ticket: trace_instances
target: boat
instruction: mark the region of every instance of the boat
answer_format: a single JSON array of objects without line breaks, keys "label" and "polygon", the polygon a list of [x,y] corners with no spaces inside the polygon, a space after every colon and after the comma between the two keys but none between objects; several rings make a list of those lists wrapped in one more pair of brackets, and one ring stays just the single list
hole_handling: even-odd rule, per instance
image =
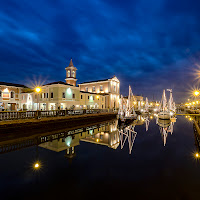
[{"label": "boat", "polygon": [[162,112],[158,113],[158,118],[164,120],[170,120],[171,117],[169,112],[167,111],[160,111]]},{"label": "boat", "polygon": [[165,91],[164,89],[163,92],[162,98],[161,102],[160,111],[158,114],[158,119],[166,120],[170,120],[172,116],[173,117],[174,116],[176,108],[175,107],[175,102],[173,102],[172,91],[172,89],[168,89],[166,90],[170,92],[170,96],[168,104],[167,101]]},{"label": "boat", "polygon": [[121,97],[118,113],[118,119],[120,124],[123,123],[129,124],[131,122],[137,118],[137,114],[135,112],[133,104],[132,106],[131,103],[132,99],[134,99],[134,95],[133,94],[130,85],[129,88],[129,94],[128,99],[123,98],[122,94]]}]

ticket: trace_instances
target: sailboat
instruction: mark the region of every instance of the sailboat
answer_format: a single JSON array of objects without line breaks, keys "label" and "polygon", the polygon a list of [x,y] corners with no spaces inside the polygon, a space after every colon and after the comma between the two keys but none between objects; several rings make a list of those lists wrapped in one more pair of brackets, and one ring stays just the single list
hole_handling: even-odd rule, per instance
[{"label": "sailboat", "polygon": [[160,112],[158,113],[158,117],[159,119],[168,120],[172,117],[171,116],[167,106],[167,101],[166,97],[165,90],[163,90],[162,100],[161,101]]},{"label": "sailboat", "polygon": [[129,88],[129,94],[128,99],[123,98],[122,94],[121,97],[119,109],[118,113],[119,123],[121,122],[128,123],[136,119],[137,117],[136,113],[135,112],[134,107],[135,106],[131,105],[131,103],[134,98],[134,96],[132,92],[130,85]]}]

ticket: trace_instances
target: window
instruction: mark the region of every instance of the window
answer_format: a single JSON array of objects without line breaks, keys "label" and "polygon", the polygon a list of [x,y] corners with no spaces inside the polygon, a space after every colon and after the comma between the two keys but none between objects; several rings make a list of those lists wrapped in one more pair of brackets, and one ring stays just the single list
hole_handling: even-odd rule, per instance
[{"label": "window", "polygon": [[37,99],[37,94],[35,94],[35,99]]},{"label": "window", "polygon": [[72,77],[75,77],[75,71],[72,72]]},{"label": "window", "polygon": [[41,99],[42,97],[42,92],[40,95]]},{"label": "window", "polygon": [[65,92],[62,93],[62,98],[65,98]]},{"label": "window", "polygon": [[103,106],[102,104],[102,108],[103,110]]},{"label": "window", "polygon": [[46,98],[48,98],[48,93],[46,93]]},{"label": "window", "polygon": [[103,96],[102,98],[102,102],[104,100]]},{"label": "window", "polygon": [[22,99],[25,100],[25,95],[24,96],[23,94]]},{"label": "window", "polygon": [[73,92],[72,98],[75,99],[75,94]]},{"label": "window", "polygon": [[103,91],[103,85],[100,85],[100,91]]},{"label": "window", "polygon": [[2,91],[0,91],[0,99],[2,96]]},{"label": "window", "polygon": [[88,87],[87,88],[86,86],[85,91],[88,92]]},{"label": "window", "polygon": [[11,98],[14,98],[14,92],[11,92]]},{"label": "window", "polygon": [[89,101],[89,97],[88,95],[88,99]]},{"label": "window", "polygon": [[46,93],[43,93],[44,98],[46,98]]},{"label": "window", "polygon": [[94,101],[94,97],[93,95],[93,99]]},{"label": "window", "polygon": [[83,95],[81,95],[81,99],[83,99]]},{"label": "window", "polygon": [[53,92],[51,92],[51,98],[53,98]]},{"label": "window", "polygon": [[70,77],[70,71],[69,69],[67,73],[68,75],[66,76]]},{"label": "window", "polygon": [[93,92],[95,92],[95,86],[93,86],[92,89]]},{"label": "window", "polygon": [[114,92],[116,92],[116,86],[114,84]]}]

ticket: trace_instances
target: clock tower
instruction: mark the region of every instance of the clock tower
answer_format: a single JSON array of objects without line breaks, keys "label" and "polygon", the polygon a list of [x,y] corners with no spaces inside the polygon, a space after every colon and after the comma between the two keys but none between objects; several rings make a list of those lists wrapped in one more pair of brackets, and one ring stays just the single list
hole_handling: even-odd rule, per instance
[{"label": "clock tower", "polygon": [[71,59],[68,67],[65,68],[66,72],[66,79],[65,79],[67,84],[73,85],[76,86],[76,81],[77,81],[76,77],[76,73],[77,69],[78,68],[74,67],[72,60],[73,59]]}]

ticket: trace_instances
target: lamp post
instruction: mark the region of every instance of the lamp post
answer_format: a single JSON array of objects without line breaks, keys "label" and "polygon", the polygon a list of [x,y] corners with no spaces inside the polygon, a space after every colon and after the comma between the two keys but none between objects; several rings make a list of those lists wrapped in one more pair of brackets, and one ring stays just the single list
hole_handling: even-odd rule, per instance
[{"label": "lamp post", "polygon": [[36,87],[35,90],[37,94],[37,110],[39,110],[39,93],[41,92],[41,88],[40,87]]},{"label": "lamp post", "polygon": [[[196,101],[197,96],[199,96],[200,92],[197,90],[196,89],[193,93],[193,94],[195,97],[195,101]],[[197,103],[195,102],[196,104],[196,110],[197,108]]]}]

